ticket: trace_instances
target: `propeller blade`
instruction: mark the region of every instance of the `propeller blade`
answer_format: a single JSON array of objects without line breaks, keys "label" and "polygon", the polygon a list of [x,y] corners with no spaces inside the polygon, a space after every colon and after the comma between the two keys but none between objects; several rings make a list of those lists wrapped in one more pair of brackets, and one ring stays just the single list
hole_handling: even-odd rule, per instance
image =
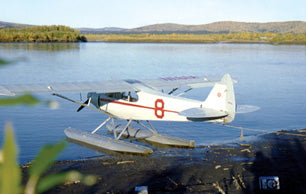
[{"label": "propeller blade", "polygon": [[[81,105],[77,110],[77,112],[81,111],[85,106]],[[88,104],[89,100],[88,98],[83,104]]]}]

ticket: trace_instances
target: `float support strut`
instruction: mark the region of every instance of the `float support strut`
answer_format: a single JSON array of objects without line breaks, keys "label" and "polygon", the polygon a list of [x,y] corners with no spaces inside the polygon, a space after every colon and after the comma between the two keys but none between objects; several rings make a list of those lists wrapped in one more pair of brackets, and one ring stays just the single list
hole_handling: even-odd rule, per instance
[{"label": "float support strut", "polygon": [[115,138],[117,140],[119,140],[122,135],[128,128],[132,120],[128,120],[128,122],[124,129],[123,129],[119,135],[119,136],[116,137],[115,135]]},{"label": "float support strut", "polygon": [[99,125],[96,129],[91,132],[91,134],[93,134],[107,123],[112,117],[108,117],[104,122]]}]

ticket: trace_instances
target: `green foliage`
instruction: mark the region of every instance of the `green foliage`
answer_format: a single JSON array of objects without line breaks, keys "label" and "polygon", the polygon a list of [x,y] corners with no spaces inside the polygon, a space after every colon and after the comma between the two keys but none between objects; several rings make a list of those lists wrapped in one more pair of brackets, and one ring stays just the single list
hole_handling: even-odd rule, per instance
[{"label": "green foliage", "polygon": [[16,97],[6,98],[1,98],[0,101],[0,106],[6,105],[4,106],[15,105],[21,104],[30,105],[34,105],[39,103],[40,101],[32,95],[30,94],[24,94],[24,95]]},{"label": "green foliage", "polygon": [[12,63],[10,62],[0,58],[0,66],[6,65]]},{"label": "green foliage", "polygon": [[80,182],[86,185],[90,186],[95,184],[97,179],[96,176],[92,175],[83,175],[80,173],[76,171],[69,171],[67,172],[52,174],[42,178],[41,179],[38,184],[36,189],[37,193],[42,193],[49,190],[55,186],[64,183],[69,184],[80,183]]},{"label": "green foliage", "polygon": [[[29,180],[25,188],[25,193],[41,193],[46,191],[52,188],[57,185],[67,182],[74,182],[79,181],[84,183],[88,185],[93,185],[96,181],[96,177],[91,175],[84,176],[78,172],[74,171],[70,171],[61,173],[52,174],[42,177],[43,173],[45,173],[48,168],[50,168],[58,154],[65,148],[67,142],[63,141],[59,143],[54,145],[48,145],[43,147],[38,155],[34,161],[28,172],[30,176]],[[92,181],[91,182],[85,181],[90,177]]]},{"label": "green foliage", "polygon": [[19,29],[15,28],[5,28],[0,30],[0,42],[73,42],[86,41],[85,37],[80,35],[79,31],[66,26],[56,25],[52,25],[54,26],[39,26],[23,28]]},{"label": "green foliage", "polygon": [[42,193],[46,191],[59,184],[67,182],[66,181],[68,176],[69,178],[69,174],[74,173],[75,172],[62,172],[64,173],[59,173],[50,175],[45,177],[40,180],[37,186],[37,193]]},{"label": "green foliage", "polygon": [[66,144],[64,141],[61,142],[55,145],[48,145],[44,146],[34,161],[34,162],[29,171],[29,175],[32,177],[40,177],[44,171],[50,167],[52,165],[53,161],[58,154],[65,148]]},{"label": "green foliage", "polygon": [[5,140],[1,154],[0,165],[0,194],[15,194],[20,193],[21,189],[20,183],[21,181],[21,171],[18,165],[17,164],[17,160],[16,158],[18,153],[14,139],[14,135],[12,130],[12,126],[8,124],[5,128],[6,135],[5,136]]},{"label": "green foliage", "polygon": [[[24,189],[24,193],[29,194],[40,193],[45,192],[57,185],[65,183],[75,183],[81,182],[87,185],[92,185],[96,183],[96,177],[92,175],[82,175],[81,173],[74,171],[70,171],[66,172],[47,175],[43,177],[42,176],[46,171],[53,163],[54,160],[57,156],[64,148],[67,144],[63,141],[59,143],[54,145],[48,145],[43,147],[33,163],[29,170],[29,179]],[[22,177],[20,168],[17,163],[16,156],[17,158],[17,150],[11,125],[6,125],[6,133],[5,142],[2,151],[0,155],[0,194],[16,194],[21,193],[23,188],[20,183]]]},{"label": "green foliage", "polygon": [[[42,174],[53,164],[53,161],[58,154],[63,150],[66,145],[67,144],[63,141],[55,145],[48,145],[43,147],[38,155],[34,161],[33,165],[30,167],[29,172],[30,177],[25,189],[26,193],[35,193],[36,191],[36,187]],[[57,177],[56,181],[52,181],[52,179],[45,179],[39,189],[43,191],[47,190],[52,187],[59,183],[65,182],[66,178],[67,177],[63,174],[58,174]]]},{"label": "green foliage", "polygon": [[[16,97],[4,98],[0,98],[0,106],[18,105],[19,104],[34,105],[39,103],[40,101],[32,95],[28,94],[24,94],[24,95]],[[11,62],[0,59],[0,66],[5,65],[11,63]]]}]

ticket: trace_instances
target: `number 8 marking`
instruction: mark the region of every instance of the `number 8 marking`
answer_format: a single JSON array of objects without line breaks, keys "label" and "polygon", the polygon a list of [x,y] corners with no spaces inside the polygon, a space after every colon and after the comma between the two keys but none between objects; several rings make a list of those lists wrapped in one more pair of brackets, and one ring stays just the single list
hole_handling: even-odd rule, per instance
[{"label": "number 8 marking", "polygon": [[165,113],[164,108],[164,101],[161,99],[157,99],[155,102],[155,110],[154,108],[155,112],[155,116],[160,119],[162,119],[164,116],[164,111]]}]

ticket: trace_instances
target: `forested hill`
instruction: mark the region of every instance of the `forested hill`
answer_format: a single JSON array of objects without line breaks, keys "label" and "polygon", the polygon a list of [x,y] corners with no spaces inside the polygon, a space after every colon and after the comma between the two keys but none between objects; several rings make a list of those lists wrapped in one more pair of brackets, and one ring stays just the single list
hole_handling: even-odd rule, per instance
[{"label": "forested hill", "polygon": [[20,28],[33,27],[33,25],[23,24],[13,23],[0,21],[0,29],[7,28]]},{"label": "forested hill", "polygon": [[[263,23],[233,22],[235,21],[222,21],[208,24],[198,25],[185,25],[170,23],[161,24],[157,24],[128,29],[120,28],[109,27],[105,28],[79,28],[80,33],[94,33],[98,34],[109,33],[159,33],[165,34],[170,33],[182,33],[205,34],[217,34],[233,32],[247,32],[256,33],[260,32],[263,33],[267,32],[276,33],[306,33],[306,22],[302,21],[275,22]],[[32,25],[3,22],[0,21],[0,29],[5,28],[19,28],[32,27]]]},{"label": "forested hill", "polygon": [[233,32],[241,33],[239,32],[260,33],[266,33],[264,32],[273,33],[293,33],[300,34],[306,33],[306,22],[302,21],[275,22],[263,23],[253,23],[241,22],[226,21],[222,22],[216,22],[208,24],[198,25],[184,25],[171,23],[157,24],[151,25],[135,28],[128,29],[118,28],[99,28],[95,29],[91,28],[79,28],[80,33],[111,34],[109,33],[122,34],[137,34],[142,33],[157,34],[161,34],[178,33],[183,34],[187,33],[196,34],[226,34],[230,32],[235,33]]},{"label": "forested hill", "polygon": [[129,33],[197,33],[201,34],[212,33],[218,33],[241,32],[256,32],[254,33],[260,32],[265,33],[263,32],[282,33],[306,33],[306,22],[302,21],[277,22],[263,23],[253,23],[239,22],[226,21],[222,22],[216,22],[208,24],[200,25],[182,25],[169,23],[163,24],[158,24],[146,26],[141,27],[132,29],[125,30],[122,32]]}]

